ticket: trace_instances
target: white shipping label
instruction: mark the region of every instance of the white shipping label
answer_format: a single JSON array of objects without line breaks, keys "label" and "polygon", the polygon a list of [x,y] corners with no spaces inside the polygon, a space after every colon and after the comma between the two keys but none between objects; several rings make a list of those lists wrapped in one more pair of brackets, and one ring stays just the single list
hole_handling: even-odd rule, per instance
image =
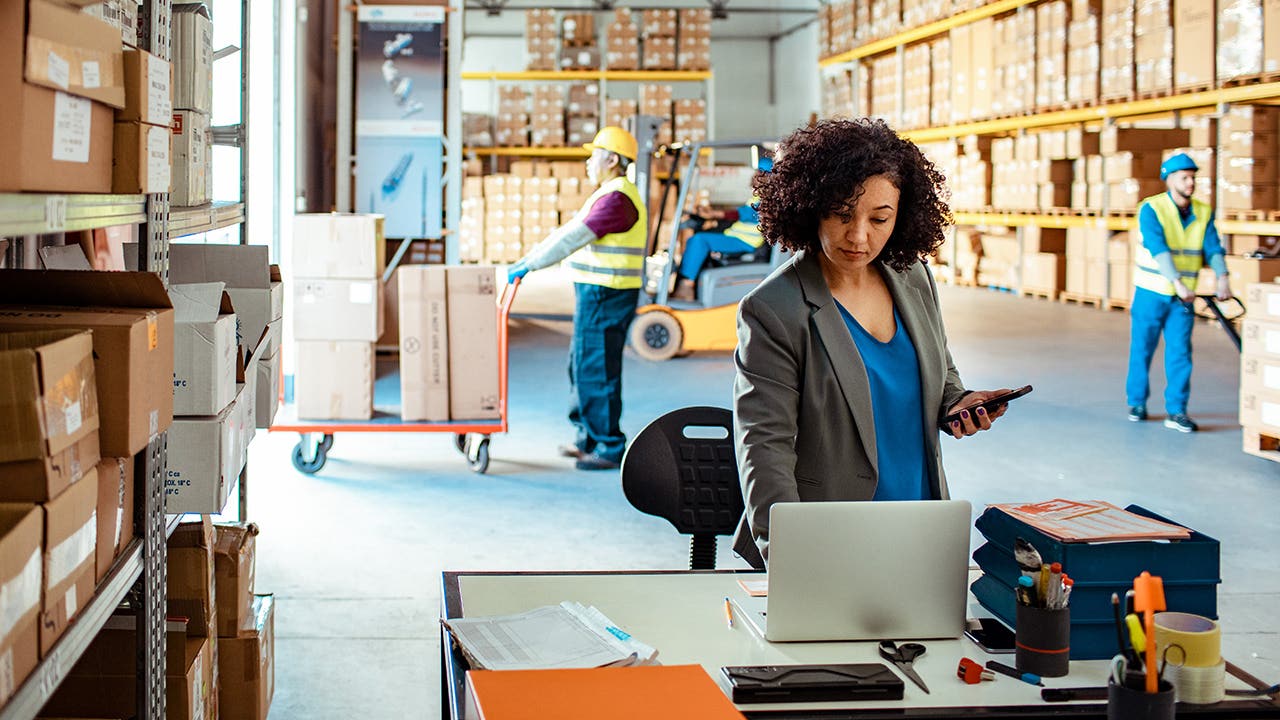
[{"label": "white shipping label", "polygon": [[1266,425],[1276,427],[1280,427],[1280,403],[1267,401],[1261,401],[1261,422]]},{"label": "white shipping label", "polygon": [[159,124],[167,124],[172,113],[169,63],[151,56],[148,61],[148,102],[147,115],[152,119],[147,121]]},{"label": "white shipping label", "polygon": [[1263,367],[1263,374],[1262,381],[1264,387],[1274,390],[1280,390],[1280,365],[1274,365],[1268,364]]},{"label": "white shipping label", "polygon": [[1265,352],[1273,354],[1280,354],[1280,330],[1270,330],[1265,332],[1264,337],[1264,344]]},{"label": "white shipping label", "polygon": [[41,550],[37,548],[32,553],[20,572],[12,579],[0,586],[0,637],[6,637],[22,617],[31,610],[38,607],[41,599],[43,562]]},{"label": "white shipping label", "polygon": [[65,419],[66,433],[69,435],[74,433],[82,426],[82,420],[81,403],[77,401],[69,404],[64,407],[63,412]]},{"label": "white shipping label", "polygon": [[374,299],[374,287],[372,283],[354,283],[350,286],[349,295],[349,299],[352,304],[372,304]]},{"label": "white shipping label", "polygon": [[0,698],[9,698],[15,690],[15,684],[13,662],[13,649],[9,647],[0,657]]},{"label": "white shipping label", "polygon": [[82,86],[87,89],[101,88],[100,67],[98,61],[84,61],[81,68],[82,76]]},{"label": "white shipping label", "polygon": [[65,603],[66,617],[69,619],[74,617],[78,609],[77,587],[73,585],[68,588],[65,597]]},{"label": "white shipping label", "polygon": [[51,589],[67,579],[85,560],[92,558],[96,542],[96,510],[82,526],[82,527],[48,551],[48,573],[47,584]]},{"label": "white shipping label", "polygon": [[53,130],[52,156],[53,160],[81,163],[88,163],[90,152],[92,117],[92,104],[89,100],[57,91],[55,99]]},{"label": "white shipping label", "polygon": [[154,192],[166,192],[170,186],[171,177],[170,148],[169,133],[165,128],[152,128],[147,129],[147,171],[149,180]]},{"label": "white shipping label", "polygon": [[1280,317],[1280,293],[1273,293],[1269,295],[1267,302],[1267,310],[1266,314],[1271,316]]},{"label": "white shipping label", "polygon": [[69,88],[70,72],[70,65],[68,61],[60,56],[55,51],[49,51],[48,56],[48,79],[54,84],[64,89]]}]

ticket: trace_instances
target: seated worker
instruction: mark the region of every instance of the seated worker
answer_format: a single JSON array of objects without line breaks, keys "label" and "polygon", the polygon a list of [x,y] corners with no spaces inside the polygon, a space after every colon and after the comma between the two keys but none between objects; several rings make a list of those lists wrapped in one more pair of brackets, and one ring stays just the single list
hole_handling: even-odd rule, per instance
[{"label": "seated worker", "polygon": [[736,209],[721,212],[722,219],[732,221],[728,228],[718,232],[708,231],[695,233],[686,241],[678,273],[680,277],[672,294],[673,299],[691,301],[695,299],[696,279],[711,252],[719,252],[725,254],[742,254],[752,252],[763,244],[763,238],[757,227],[758,217],[756,210],[751,204],[744,204]]}]

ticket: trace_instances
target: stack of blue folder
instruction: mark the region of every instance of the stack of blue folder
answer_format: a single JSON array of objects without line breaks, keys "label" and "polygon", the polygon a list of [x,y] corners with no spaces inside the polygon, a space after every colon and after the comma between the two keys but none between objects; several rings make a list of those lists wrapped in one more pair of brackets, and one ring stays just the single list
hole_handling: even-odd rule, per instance
[{"label": "stack of blue folder", "polygon": [[[996,508],[988,508],[974,524],[987,540],[972,556],[983,573],[970,589],[984,607],[1012,628],[1015,624],[1016,604],[1014,588],[1021,573],[1012,553],[1017,536],[1035,545],[1045,563],[1061,562],[1064,572],[1075,580],[1069,604],[1071,616],[1070,656],[1072,660],[1107,659],[1117,652],[1110,596],[1116,592],[1122,597],[1143,570],[1162,577],[1167,609],[1217,619],[1216,591],[1220,581],[1219,541],[1193,530],[1188,540],[1087,543],[1063,543]],[[1179,524],[1132,504],[1126,510],[1152,519]]]}]

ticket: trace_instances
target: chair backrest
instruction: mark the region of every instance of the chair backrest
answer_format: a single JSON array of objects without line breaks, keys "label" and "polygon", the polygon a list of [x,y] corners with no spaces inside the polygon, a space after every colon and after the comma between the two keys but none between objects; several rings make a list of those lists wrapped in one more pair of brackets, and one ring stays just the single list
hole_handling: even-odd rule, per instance
[{"label": "chair backrest", "polygon": [[623,458],[621,476],[624,493],[629,502],[640,511],[667,519],[679,533],[692,535],[690,569],[714,569],[716,536],[734,534],[743,512],[744,504],[738,478],[732,430],[732,413],[728,409],[700,406],[671,411],[650,422],[632,441]]}]

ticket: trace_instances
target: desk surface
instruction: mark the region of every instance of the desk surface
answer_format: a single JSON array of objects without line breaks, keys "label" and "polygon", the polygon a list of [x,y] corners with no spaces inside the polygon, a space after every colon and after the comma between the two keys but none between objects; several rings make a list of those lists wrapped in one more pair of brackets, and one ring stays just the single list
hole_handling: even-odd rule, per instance
[{"label": "desk surface", "polygon": [[[728,665],[881,662],[874,642],[769,643],[740,620],[730,629],[724,618],[723,597],[746,598],[737,580],[762,574],[732,571],[710,572],[645,571],[592,573],[444,573],[442,617],[512,614],[569,600],[595,606],[627,632],[658,650],[658,660],[664,664],[700,664],[723,687],[720,667]],[[739,705],[749,717],[812,717],[811,711],[838,711],[821,717],[952,717],[1105,716],[1105,706],[1098,703],[1042,703],[1038,688],[1005,676],[974,686],[965,685],[954,674],[961,656],[983,662],[995,658],[1012,665],[1013,655],[990,656],[966,639],[923,641],[929,650],[914,665],[931,690],[929,695],[907,680],[902,701]],[[442,703],[446,717],[462,720],[466,663],[442,633]],[[1179,706],[1179,715],[1203,712],[1205,717],[1280,716],[1280,706],[1268,699],[1227,701],[1214,706]],[[1046,687],[1105,686],[1107,661],[1072,662],[1069,677],[1045,679]],[[1241,680],[1228,675],[1227,688],[1248,688]],[[974,602],[970,615],[986,615]]]}]

